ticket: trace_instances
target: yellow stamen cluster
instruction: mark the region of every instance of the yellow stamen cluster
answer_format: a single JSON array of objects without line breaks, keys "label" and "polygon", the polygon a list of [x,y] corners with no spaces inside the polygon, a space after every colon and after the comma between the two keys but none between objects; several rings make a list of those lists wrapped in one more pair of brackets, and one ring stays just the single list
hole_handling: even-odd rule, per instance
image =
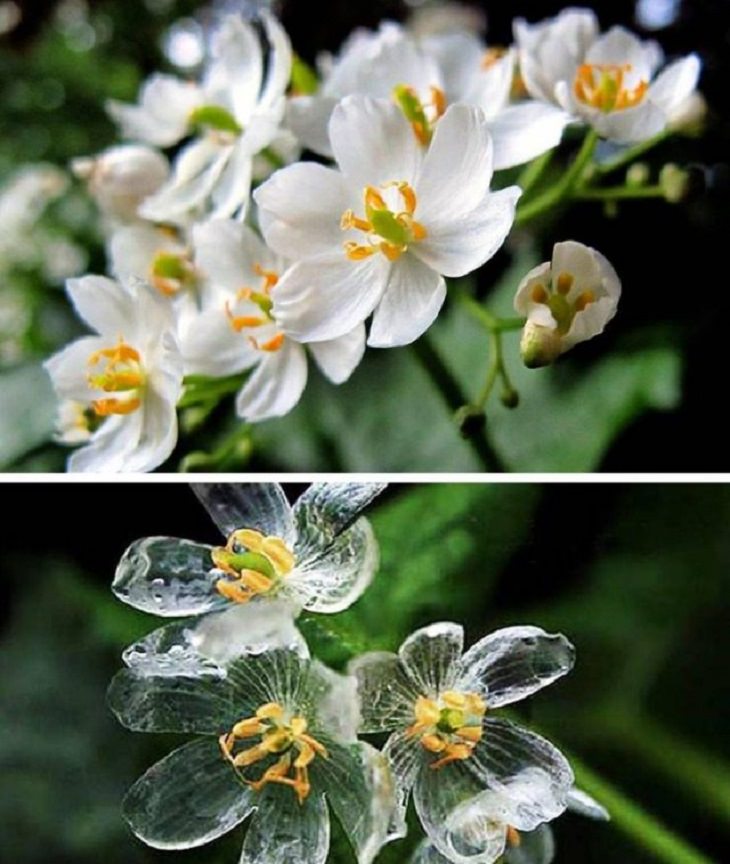
[{"label": "yellow stamen cluster", "polygon": [[[299,716],[289,716],[280,703],[272,702],[260,706],[253,717],[244,719],[235,724],[230,732],[221,736],[219,742],[224,757],[237,769],[245,769],[270,757],[278,757],[277,761],[270,765],[259,779],[254,781],[243,778],[245,782],[256,791],[260,791],[269,783],[277,783],[293,788],[301,805],[312,790],[307,767],[318,757],[328,759],[328,752],[323,745],[307,733],[308,724],[306,718]],[[258,737],[262,740],[253,746],[241,748],[242,742]]]},{"label": "yellow stamen cluster", "polygon": [[572,274],[567,272],[561,272],[549,288],[541,283],[534,284],[530,295],[533,302],[547,305],[557,324],[558,333],[564,334],[569,331],[576,314],[584,310],[596,300],[595,292],[588,290],[584,291],[571,301],[567,299],[574,283],[574,278]]},{"label": "yellow stamen cluster", "polygon": [[166,249],[160,249],[154,254],[149,273],[149,280],[153,287],[165,297],[174,297],[187,288],[193,288],[197,283],[197,272],[190,259],[188,251],[172,252]]},{"label": "yellow stamen cluster", "polygon": [[[237,292],[233,306],[227,301],[225,311],[231,328],[238,333],[250,328],[256,328],[274,322],[271,312],[273,304],[270,295],[271,291],[278,281],[278,275],[275,271],[264,269],[260,264],[255,264],[253,270],[263,280],[258,290],[248,287],[244,287]],[[269,352],[274,352],[280,349],[284,343],[285,337],[283,333],[279,332],[261,344],[252,334],[248,336],[250,343],[258,350]],[[233,308],[239,302],[250,302],[259,308],[261,314],[236,315]]]},{"label": "yellow stamen cluster", "polygon": [[631,88],[625,87],[624,76],[633,69],[630,64],[619,65],[609,64],[582,64],[577,71],[573,87],[576,98],[590,107],[596,108],[605,113],[624,110],[638,105],[643,99],[648,89],[648,81],[641,80],[636,87]]},{"label": "yellow stamen cluster", "polygon": [[297,560],[283,539],[273,536],[265,536],[258,531],[250,529],[240,529],[231,534],[225,547],[215,547],[210,554],[215,566],[226,575],[216,581],[216,590],[224,597],[234,603],[246,603],[258,595],[268,594],[274,592],[282,579],[294,569]]},{"label": "yellow stamen cluster", "polygon": [[429,88],[431,101],[424,103],[413,88],[407,85],[402,84],[396,86],[393,90],[393,98],[410,124],[414,134],[419,143],[425,147],[429,145],[433,136],[435,124],[447,110],[447,100],[444,91],[434,85]]},{"label": "yellow stamen cluster", "polygon": [[346,256],[349,260],[360,261],[380,251],[389,261],[395,261],[407,250],[410,244],[423,240],[427,235],[425,227],[414,219],[414,214],[417,207],[417,197],[412,187],[408,183],[395,181],[384,185],[380,189],[396,188],[402,200],[403,209],[396,213],[391,210],[377,187],[367,186],[364,191],[364,206],[366,218],[357,217],[351,209],[344,212],[340,222],[342,230],[354,229],[367,234],[367,244],[359,244],[353,241],[345,242],[344,247]]},{"label": "yellow stamen cluster", "polygon": [[141,391],[146,381],[139,352],[121,339],[114,348],[102,349],[93,353],[88,360],[89,372],[87,379],[90,388],[121,395],[91,401],[91,406],[97,415],[103,417],[111,415],[128,415],[138,409],[141,403]]},{"label": "yellow stamen cluster", "polygon": [[436,771],[451,762],[468,759],[483,735],[482,720],[487,710],[487,705],[478,694],[453,691],[446,691],[436,699],[420,696],[414,705],[415,723],[406,730],[406,734],[411,738],[419,737],[421,746],[428,751],[440,757],[429,766]]}]

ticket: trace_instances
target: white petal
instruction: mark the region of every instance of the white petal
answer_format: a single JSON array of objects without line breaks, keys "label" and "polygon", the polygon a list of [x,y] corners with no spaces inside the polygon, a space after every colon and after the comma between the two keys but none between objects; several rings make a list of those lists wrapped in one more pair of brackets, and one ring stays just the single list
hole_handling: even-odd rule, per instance
[{"label": "white petal", "polygon": [[490,709],[516,702],[536,692],[570,671],[574,663],[575,651],[570,642],[560,634],[551,635],[539,628],[530,626],[519,626],[501,629],[481,639],[467,651],[460,662],[463,678],[459,679],[461,688],[467,691],[476,689],[483,694]]},{"label": "white petal", "polygon": [[234,115],[241,125],[245,125],[255,106],[260,92],[263,78],[263,59],[260,41],[252,26],[240,16],[229,14],[223,20],[218,30],[214,33],[211,41],[212,63],[208,73],[209,81],[206,89],[212,90],[211,97],[214,102],[217,95],[215,91],[219,86],[230,100]]},{"label": "white petal", "polygon": [[283,97],[290,83],[292,66],[292,48],[288,35],[275,16],[264,8],[260,14],[269,44],[268,67],[263,89],[259,99],[259,105],[265,109],[272,109],[275,104],[281,102],[281,113],[279,119],[283,116],[284,104]]},{"label": "white petal", "polygon": [[662,111],[646,98],[642,103],[633,108],[607,113],[596,111],[588,120],[600,135],[606,139],[622,143],[633,143],[643,141],[655,136],[664,130],[667,124],[667,118]]},{"label": "white petal", "polygon": [[574,787],[568,794],[568,809],[572,812],[600,821],[610,821],[610,815],[606,808],[594,799],[584,791]]},{"label": "white petal", "polygon": [[394,181],[404,181],[412,185],[422,158],[421,148],[409,124],[398,107],[389,101],[372,99],[361,95],[352,95],[342,100],[333,111],[329,126],[330,143],[337,162],[345,176],[350,189],[359,193],[367,185],[377,186]]},{"label": "white petal", "polygon": [[142,418],[141,411],[138,410],[129,415],[112,417],[104,421],[103,425],[93,435],[89,444],[75,451],[68,459],[68,472],[118,473],[129,470],[127,466],[138,444],[141,430]]},{"label": "white petal", "polygon": [[342,247],[343,234],[340,224],[341,216],[351,205],[351,196],[341,174],[334,170],[312,163],[298,163],[276,172],[254,192],[254,199],[261,210],[260,217],[262,231],[268,245],[281,255],[291,259],[299,259],[313,256]]},{"label": "white petal", "polygon": [[481,39],[473,33],[455,31],[439,33],[421,40],[424,51],[436,60],[448,102],[467,101],[464,97],[474,83],[475,77],[480,78],[481,65],[485,55],[486,47]]},{"label": "white petal", "polygon": [[663,111],[666,116],[670,118],[695,89],[699,78],[701,66],[699,56],[692,54],[671,64],[659,74],[650,87],[648,93],[648,98]]},{"label": "white petal", "polygon": [[498,58],[485,69],[480,61],[474,68],[474,73],[468,90],[462,94],[458,100],[481,108],[487,118],[491,120],[503,110],[509,103],[511,90],[514,78],[515,60],[515,53],[511,50],[502,56]]},{"label": "white petal", "polygon": [[365,326],[361,324],[343,336],[336,339],[320,342],[309,343],[308,346],[318,366],[327,377],[335,384],[341,384],[349,378],[362,359],[365,349]]},{"label": "white petal", "polygon": [[274,417],[283,416],[293,409],[301,397],[307,380],[307,364],[306,355],[302,346],[287,338],[279,350],[266,354],[252,373],[238,394],[236,400],[236,414],[248,422],[256,422]]},{"label": "white petal", "polygon": [[79,316],[93,329],[103,336],[112,338],[115,344],[120,335],[127,335],[135,326],[135,315],[134,304],[128,291],[114,280],[99,276],[86,276],[68,280],[67,291]]},{"label": "white petal", "polygon": [[76,340],[65,347],[45,361],[44,366],[51,377],[54,389],[61,399],[71,399],[85,404],[89,402],[92,392],[89,386],[88,377],[89,368],[88,361],[91,355],[109,345],[107,341],[95,336],[88,336]]},{"label": "white petal", "polygon": [[193,109],[202,102],[202,93],[196,84],[183,81],[173,76],[161,74],[154,74],[145,82],[140,93],[140,104],[130,105],[113,100],[107,103],[108,112],[119,124],[124,137],[164,147],[172,146],[184,137],[188,129],[188,118]]},{"label": "white petal", "polygon": [[129,458],[125,470],[135,472],[145,472],[150,471],[162,464],[171,454],[177,441],[178,429],[176,407],[177,398],[168,398],[163,394],[148,386],[140,411],[142,412],[142,423],[139,440],[136,448]]},{"label": "white petal", "polygon": [[154,226],[145,224],[122,227],[113,233],[109,245],[109,252],[111,260],[111,269],[116,277],[125,283],[133,278],[149,280],[151,267],[158,252],[166,250],[181,251],[183,246]]},{"label": "white petal", "polygon": [[[181,342],[181,349],[184,357],[186,374],[197,374],[218,377],[235,374],[251,367],[261,360],[261,353],[252,345],[244,332],[235,332],[226,313],[224,300],[219,306],[199,314],[188,324]],[[254,328],[248,328],[253,334]]]},{"label": "white petal", "polygon": [[328,127],[330,118],[337,103],[338,99],[317,94],[312,96],[301,96],[293,97],[288,101],[286,119],[287,125],[294,133],[303,146],[322,156],[333,157],[332,150],[330,143]]},{"label": "white petal", "polygon": [[226,539],[233,531],[243,528],[255,529],[266,535],[271,535],[281,538],[290,546],[294,540],[294,527],[292,510],[282,489],[277,483],[215,483],[211,484],[193,483],[191,488]]},{"label": "white petal", "polygon": [[389,278],[390,264],[380,252],[360,261],[349,261],[343,250],[298,262],[286,272],[272,291],[273,314],[278,324],[285,333],[300,342],[325,341],[344,336],[365,320],[380,300]]},{"label": "white petal", "polygon": [[490,121],[489,127],[492,137],[494,149],[494,166],[497,171],[528,162],[560,143],[564,129],[571,119],[569,114],[549,104],[535,101],[527,101],[504,109]]},{"label": "white petal", "polygon": [[585,62],[591,64],[624,65],[630,66],[631,87],[634,79],[648,81],[651,77],[654,53],[651,47],[647,49],[644,43],[629,31],[622,27],[616,25],[595,41],[586,54]]},{"label": "white petal", "polygon": [[223,220],[211,220],[194,225],[192,232],[196,263],[204,273],[206,277],[218,287],[234,292],[245,286],[257,283],[260,278],[253,269],[256,264],[268,269],[273,262],[273,256],[251,228],[241,222],[229,219]]},{"label": "white petal", "polygon": [[452,105],[437,125],[415,186],[418,200],[415,218],[423,223],[429,233],[433,222],[440,223],[458,220],[478,206],[488,192],[493,172],[492,143],[486,119],[480,109],[462,105]]},{"label": "white petal", "polygon": [[310,794],[300,806],[293,790],[271,783],[255,798],[256,812],[247,831],[239,864],[326,864],[330,839],[329,816],[323,795]]},{"label": "white petal", "polygon": [[512,228],[517,202],[521,194],[521,188],[514,186],[495,192],[490,192],[474,210],[457,220],[443,220],[430,224],[426,238],[412,247],[414,254],[436,271],[446,276],[453,277],[463,276],[479,267],[493,256],[501,246]]},{"label": "white petal", "polygon": [[462,652],[464,635],[462,626],[449,622],[440,622],[420,629],[412,633],[400,647],[398,654],[407,675],[417,687],[421,695],[431,698],[437,697],[442,691],[452,689],[458,677],[458,662]]},{"label": "white petal", "polygon": [[367,344],[372,347],[387,348],[409,344],[423,334],[435,320],[446,298],[446,284],[440,274],[410,254],[404,254],[392,265],[388,285],[375,311]]},{"label": "white petal", "polygon": [[556,323],[546,304],[536,304],[532,299],[532,290],[538,283],[544,287],[549,284],[552,277],[552,271],[551,262],[545,262],[529,270],[520,282],[515,295],[514,308],[517,313],[525,317],[531,317],[534,309],[546,310],[548,318],[537,322],[545,326],[555,327]]},{"label": "white petal", "polygon": [[224,219],[238,213],[245,214],[249,199],[251,186],[252,166],[252,154],[240,140],[233,148],[222,173],[212,190],[212,209],[210,213],[210,219]]}]

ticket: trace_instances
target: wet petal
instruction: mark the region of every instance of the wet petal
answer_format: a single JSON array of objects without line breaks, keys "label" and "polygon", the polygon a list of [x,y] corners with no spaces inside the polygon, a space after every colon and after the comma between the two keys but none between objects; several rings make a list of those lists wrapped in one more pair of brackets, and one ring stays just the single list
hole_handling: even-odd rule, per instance
[{"label": "wet petal", "polygon": [[313,660],[305,667],[299,696],[300,704],[306,707],[306,712],[311,719],[313,728],[320,730],[327,736],[334,736],[344,742],[355,742],[361,721],[357,691],[357,681],[353,676],[341,674],[333,671],[317,660]]},{"label": "wet petal", "polygon": [[223,535],[227,537],[235,530],[244,528],[255,529],[268,536],[277,536],[289,543],[293,542],[294,530],[292,510],[280,485],[275,483],[218,483],[206,484],[194,483],[190,486]]},{"label": "wet petal", "polygon": [[609,821],[611,817],[607,809],[584,791],[574,787],[568,794],[568,810],[575,813],[600,821]]},{"label": "wet petal", "polygon": [[460,663],[461,670],[460,687],[466,690],[475,689],[483,694],[490,709],[517,702],[548,685],[571,670],[575,659],[575,651],[571,643],[561,634],[548,634],[540,628],[529,626],[520,626],[501,629],[481,639],[465,653]]},{"label": "wet petal", "polygon": [[211,547],[181,539],[165,537],[151,537],[136,541],[125,551],[115,573],[112,589],[118,598],[137,609],[166,617],[199,614],[225,605],[227,601],[214,589],[218,576],[214,570],[211,555]]},{"label": "wet petal", "polygon": [[463,627],[447,621],[430,625],[414,632],[405,641],[400,648],[398,654],[407,675],[418,689],[420,695],[435,697],[444,690],[452,689],[459,672],[458,662],[463,649]]},{"label": "wet petal", "polygon": [[389,737],[383,750],[383,755],[388,759],[392,772],[395,784],[395,802],[394,823],[396,831],[399,824],[405,826],[409,798],[420,769],[424,761],[424,752],[419,743],[402,731],[396,731]]},{"label": "wet petal", "polygon": [[348,672],[357,678],[362,717],[361,733],[373,733],[400,729],[414,723],[414,706],[420,694],[419,690],[404,672],[400,659],[395,653],[377,651],[366,653],[355,658],[348,666]]},{"label": "wet petal", "polygon": [[505,864],[551,864],[555,856],[555,843],[552,830],[546,823],[533,830],[533,831],[519,833],[520,841],[518,845],[508,847],[504,857]]},{"label": "wet petal", "polygon": [[234,688],[237,698],[245,705],[259,706],[271,702],[278,702],[283,705],[293,707],[306,707],[306,688],[303,683],[308,669],[308,662],[293,652],[285,649],[276,649],[260,654],[242,656],[231,663],[227,670],[227,676]]},{"label": "wet petal", "polygon": [[212,737],[193,741],[174,751],[147,771],[131,788],[123,802],[123,815],[137,837],[157,849],[185,849],[200,846],[228,832],[237,825],[251,812],[253,805],[253,792],[239,783],[231,766],[223,757],[216,738]]},{"label": "wet petal", "polygon": [[207,620],[225,616],[228,612],[214,614],[198,620],[179,622],[161,627],[126,648],[122,655],[122,659],[138,678],[149,677],[159,678],[180,676],[189,677],[225,678],[225,671],[214,658],[205,655],[197,648],[201,638],[196,636],[196,628]]},{"label": "wet petal", "polygon": [[239,864],[303,864],[325,864],[329,849],[329,817],[323,795],[310,794],[300,806],[293,790],[270,783],[261,793],[252,793],[256,811],[247,832]]}]

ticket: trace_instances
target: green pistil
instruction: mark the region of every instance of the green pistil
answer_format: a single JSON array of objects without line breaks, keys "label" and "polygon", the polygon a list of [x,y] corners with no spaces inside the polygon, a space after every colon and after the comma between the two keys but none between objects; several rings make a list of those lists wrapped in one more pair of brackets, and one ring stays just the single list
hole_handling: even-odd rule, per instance
[{"label": "green pistil", "polygon": [[189,116],[189,122],[191,126],[218,131],[231,133],[237,135],[241,134],[243,130],[231,113],[222,107],[213,105],[205,105],[197,108],[192,111]]}]

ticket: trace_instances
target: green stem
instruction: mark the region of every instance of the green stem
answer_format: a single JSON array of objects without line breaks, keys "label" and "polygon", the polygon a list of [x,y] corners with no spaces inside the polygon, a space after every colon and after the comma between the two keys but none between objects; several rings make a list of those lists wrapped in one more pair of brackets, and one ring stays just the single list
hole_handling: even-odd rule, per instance
[{"label": "green stem", "polygon": [[503,357],[501,335],[496,332],[492,332],[490,340],[490,359],[485,383],[477,399],[473,405],[480,410],[484,410],[494,385],[503,367]]},{"label": "green stem", "polygon": [[238,391],[245,381],[248,373],[216,379],[203,376],[188,376],[184,379],[185,391],[178,404],[178,408],[184,408],[219,400]]},{"label": "green stem", "polygon": [[523,196],[526,196],[538,182],[544,173],[550,163],[555,152],[555,148],[547,151],[527,164],[518,177],[516,183],[523,190]]},{"label": "green stem", "polygon": [[615,171],[629,164],[667,139],[671,134],[668,130],[660,133],[652,138],[646,140],[626,149],[615,158],[602,163],[596,163],[595,170],[602,175],[606,175]]},{"label": "green stem", "polygon": [[709,858],[663,824],[630,799],[626,795],[571,754],[568,758],[575,772],[576,785],[592,796],[608,810],[615,827],[653,856],[656,860],[672,864],[714,864]]},{"label": "green stem", "polygon": [[455,293],[458,300],[490,333],[508,332],[518,330],[524,326],[525,322],[525,318],[503,318],[496,316],[469,294],[458,288]]},{"label": "green stem", "polygon": [[586,168],[591,160],[599,139],[598,135],[593,129],[589,129],[580,148],[571,165],[559,181],[533,200],[518,208],[515,223],[520,225],[532,219],[553,208],[570,196],[575,188],[579,183]]},{"label": "green stem", "polygon": [[665,191],[661,185],[653,185],[641,187],[620,186],[589,189],[581,189],[575,192],[573,197],[577,200],[590,201],[606,201],[666,198]]},{"label": "green stem", "polygon": [[[414,354],[437,388],[443,400],[452,412],[456,413],[469,404],[458,383],[451,372],[446,366],[426,334],[412,345]],[[489,440],[485,429],[463,434],[476,454],[485,470],[489,472],[503,472],[507,470],[500,457]]]}]

